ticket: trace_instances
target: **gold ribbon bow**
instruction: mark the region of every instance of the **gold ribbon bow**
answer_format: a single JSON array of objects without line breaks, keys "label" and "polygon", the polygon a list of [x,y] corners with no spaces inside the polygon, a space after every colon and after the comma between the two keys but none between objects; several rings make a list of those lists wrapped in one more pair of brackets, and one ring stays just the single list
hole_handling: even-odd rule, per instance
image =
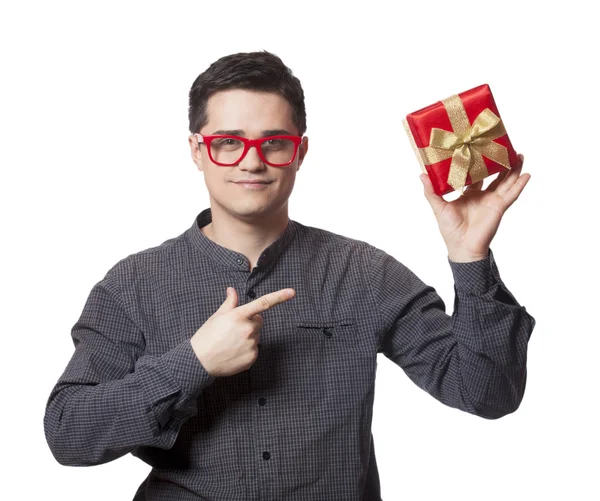
[{"label": "gold ribbon bow", "polygon": [[492,141],[507,134],[500,118],[487,108],[479,114],[471,127],[463,104],[458,95],[454,95],[442,101],[448,114],[453,130],[452,132],[432,127],[429,147],[419,148],[419,152],[425,165],[430,165],[452,157],[447,183],[456,190],[462,190],[465,186],[467,174],[471,176],[472,183],[478,182],[489,175],[482,155],[510,170],[509,156],[507,148]]}]

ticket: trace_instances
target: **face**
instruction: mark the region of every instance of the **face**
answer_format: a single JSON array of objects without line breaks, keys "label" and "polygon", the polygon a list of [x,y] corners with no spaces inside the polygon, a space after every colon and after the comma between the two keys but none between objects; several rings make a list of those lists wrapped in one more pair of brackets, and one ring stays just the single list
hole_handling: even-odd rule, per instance
[{"label": "face", "polygon": [[[216,165],[209,158],[205,144],[199,146],[195,137],[190,135],[189,141],[193,160],[203,174],[210,198],[213,212],[224,211],[237,218],[249,221],[255,221],[274,218],[282,214],[287,215],[287,203],[293,189],[296,175],[308,149],[308,138],[304,137],[293,163],[284,167],[274,167],[267,165],[261,160],[255,147],[250,148],[245,157],[236,165],[228,167]],[[267,136],[263,131],[286,130],[280,134],[298,135],[299,131],[292,121],[292,108],[286,99],[277,94],[236,89],[217,92],[210,97],[207,104],[207,123],[198,133],[205,135],[223,133],[218,131],[240,130],[236,135],[252,139]],[[267,182],[266,184],[246,186],[238,182],[243,180],[255,180]]]}]

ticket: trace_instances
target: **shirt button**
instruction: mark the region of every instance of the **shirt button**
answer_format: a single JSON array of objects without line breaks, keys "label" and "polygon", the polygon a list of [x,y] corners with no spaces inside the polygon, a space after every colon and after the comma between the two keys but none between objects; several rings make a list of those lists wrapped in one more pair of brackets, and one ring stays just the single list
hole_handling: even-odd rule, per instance
[{"label": "shirt button", "polygon": [[264,406],[266,403],[266,399],[262,397],[260,398],[259,398],[258,402],[260,406]]},{"label": "shirt button", "polygon": [[327,337],[331,337],[332,335],[331,331],[327,328],[324,328],[323,330],[323,334]]},{"label": "shirt button", "polygon": [[268,451],[264,451],[266,452],[263,452],[263,459],[268,460],[269,460],[271,456],[269,452]]},{"label": "shirt button", "polygon": [[242,264],[243,260],[241,258],[237,258],[236,261],[238,264]]},{"label": "shirt button", "polygon": [[248,291],[247,295],[251,298],[253,299],[256,298],[256,294],[253,290],[249,290],[251,291]]}]

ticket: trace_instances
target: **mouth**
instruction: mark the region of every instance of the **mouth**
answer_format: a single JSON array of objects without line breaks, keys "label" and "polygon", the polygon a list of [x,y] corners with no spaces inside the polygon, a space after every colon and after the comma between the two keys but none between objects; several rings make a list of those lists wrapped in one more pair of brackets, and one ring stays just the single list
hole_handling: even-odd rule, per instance
[{"label": "mouth", "polygon": [[245,190],[258,191],[265,190],[268,185],[271,184],[271,181],[245,181],[241,180],[243,181],[238,181],[233,183]]},{"label": "mouth", "polygon": [[245,180],[234,182],[236,184],[253,185],[256,184],[256,185],[263,184],[269,184],[273,181],[259,181]]}]

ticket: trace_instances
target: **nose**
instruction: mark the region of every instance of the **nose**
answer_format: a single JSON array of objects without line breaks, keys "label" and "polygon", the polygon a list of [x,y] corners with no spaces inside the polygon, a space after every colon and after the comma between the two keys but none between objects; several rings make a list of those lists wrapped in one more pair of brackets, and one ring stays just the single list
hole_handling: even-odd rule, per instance
[{"label": "nose", "polygon": [[257,150],[257,146],[252,145],[254,146],[250,147],[243,159],[239,162],[238,167],[242,170],[254,172],[257,171],[265,170],[266,167],[259,155]]}]

